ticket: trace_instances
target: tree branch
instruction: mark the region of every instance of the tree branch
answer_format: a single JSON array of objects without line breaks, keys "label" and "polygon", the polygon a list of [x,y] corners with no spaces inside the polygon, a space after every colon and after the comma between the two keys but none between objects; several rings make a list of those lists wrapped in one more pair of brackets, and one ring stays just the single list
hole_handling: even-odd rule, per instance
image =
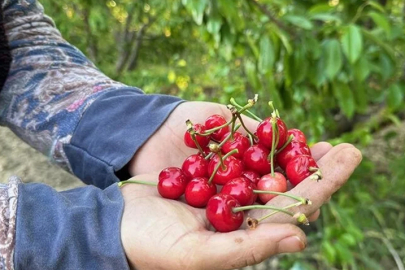
[{"label": "tree branch", "polygon": [[269,20],[275,24],[281,29],[287,32],[292,35],[296,34],[289,28],[275,17],[274,16],[270,10],[263,4],[261,4],[256,0],[247,0],[251,3],[258,8],[261,12],[267,16]]}]

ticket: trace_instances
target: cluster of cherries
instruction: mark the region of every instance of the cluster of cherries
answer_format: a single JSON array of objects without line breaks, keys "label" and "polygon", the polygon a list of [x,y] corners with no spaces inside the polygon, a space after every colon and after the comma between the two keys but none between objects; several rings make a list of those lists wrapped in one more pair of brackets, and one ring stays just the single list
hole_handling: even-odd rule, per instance
[{"label": "cluster of cherries", "polygon": [[[184,136],[184,142],[188,147],[198,149],[197,153],[186,158],[181,167],[167,167],[160,172],[157,187],[159,194],[164,198],[177,200],[184,195],[185,202],[191,206],[199,208],[206,208],[206,217],[218,232],[226,232],[238,229],[244,221],[244,210],[261,208],[274,210],[271,213],[259,219],[247,218],[247,225],[253,229],[262,220],[276,213],[281,212],[292,216],[302,223],[308,223],[305,215],[301,213],[292,213],[287,209],[304,204],[311,204],[310,200],[285,193],[287,189],[287,180],[294,186],[310,176],[315,180],[320,180],[322,176],[307,144],[304,133],[296,128],[288,130],[286,125],[274,108],[271,116],[262,121],[248,110],[257,102],[257,96],[244,106],[239,105],[232,98],[229,107],[232,117],[228,122],[222,115],[213,115],[207,118],[204,124],[194,123],[187,119],[187,130]],[[298,202],[283,208],[278,208],[265,204],[278,195],[287,196]],[[253,134],[246,126],[241,116],[242,113],[247,113],[261,122]],[[245,131],[245,135],[238,131],[242,127]]]}]

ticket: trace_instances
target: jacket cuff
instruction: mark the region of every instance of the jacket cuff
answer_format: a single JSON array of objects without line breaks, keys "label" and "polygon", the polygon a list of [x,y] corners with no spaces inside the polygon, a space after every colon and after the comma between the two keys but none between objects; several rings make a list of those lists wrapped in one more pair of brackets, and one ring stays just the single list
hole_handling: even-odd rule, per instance
[{"label": "jacket cuff", "polygon": [[116,172],[122,169],[132,158],[136,152],[164,122],[172,111],[182,100],[172,96],[162,95],[149,95],[141,93],[138,88],[128,88],[107,92],[96,100],[92,104],[85,112],[80,121],[75,131],[69,144],[64,145],[64,149],[69,161],[74,174],[85,183],[94,185],[103,188],[121,180],[117,177]]},{"label": "jacket cuff", "polygon": [[16,241],[14,259],[15,269],[62,269],[129,269],[123,248],[121,243],[120,228],[124,204],[121,192],[117,185],[113,185],[104,190],[91,186],[84,187],[62,192],[58,192],[45,184],[20,184],[17,208]]}]

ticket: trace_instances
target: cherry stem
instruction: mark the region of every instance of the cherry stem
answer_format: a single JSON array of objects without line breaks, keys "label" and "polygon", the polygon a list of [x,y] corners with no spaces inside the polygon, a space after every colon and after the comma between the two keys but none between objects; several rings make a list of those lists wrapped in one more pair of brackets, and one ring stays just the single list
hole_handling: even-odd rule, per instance
[{"label": "cherry stem", "polygon": [[[236,102],[234,98],[231,98],[230,101],[231,104],[233,105],[244,112],[249,115],[256,120],[260,122],[262,122],[262,119],[260,118],[256,115],[250,111],[246,108],[244,110],[244,107],[240,105]],[[238,111],[241,113],[242,111]]]},{"label": "cherry stem", "polygon": [[197,138],[196,140],[196,135],[194,133],[190,133],[191,135],[191,137],[193,141],[197,147],[202,156],[204,157],[206,156],[203,150],[198,142]]},{"label": "cherry stem", "polygon": [[221,152],[220,151],[216,153],[218,156],[220,161],[220,165],[222,170],[226,170],[226,167],[224,163],[223,157]]},{"label": "cherry stem", "polygon": [[233,150],[229,152],[221,158],[221,156],[219,156],[220,158],[220,163],[217,164],[215,168],[208,181],[208,182],[210,185],[215,175],[218,171],[221,165],[224,165],[225,167],[224,171],[226,168],[226,167],[223,163],[224,160],[230,156],[234,154],[238,153],[238,151],[237,149],[233,149]]},{"label": "cherry stem", "polygon": [[[220,143],[219,144],[218,146],[221,150],[221,148],[231,137],[231,133]],[[214,153],[210,153],[204,158],[207,160],[208,160],[212,157]],[[239,129],[240,125],[241,126],[240,124],[236,124],[235,128],[236,130]]]},{"label": "cherry stem", "polygon": [[187,131],[189,132],[194,143],[197,147],[202,156],[204,157],[206,156],[204,152],[201,147],[196,138],[196,132],[193,126],[193,124],[189,118],[187,121],[186,119]]},{"label": "cherry stem", "polygon": [[294,216],[294,213],[291,212],[284,209],[268,205],[249,205],[247,206],[234,207],[232,210],[233,214],[234,213],[247,210],[258,209],[266,209],[275,210],[275,211],[284,213],[291,216]]},{"label": "cherry stem", "polygon": [[287,141],[281,148],[277,150],[275,154],[277,154],[281,152],[281,151],[285,149],[285,147],[291,143],[294,138],[294,136],[295,135],[291,134],[288,139]]},{"label": "cherry stem", "polygon": [[254,193],[259,194],[271,194],[283,196],[288,197],[292,199],[296,200],[302,204],[305,205],[312,205],[312,201],[306,198],[300,197],[287,193],[278,192],[274,191],[257,190],[253,190]]},{"label": "cherry stem", "polygon": [[[279,212],[280,211],[276,211],[272,212],[256,220],[259,222],[263,221],[265,219],[270,217],[275,214]],[[292,204],[282,208],[284,210],[286,210],[294,207],[299,206],[303,203],[299,202],[298,202],[293,204]],[[292,216],[294,216],[293,214]]]},{"label": "cherry stem", "polygon": [[248,134],[254,138],[255,139],[257,139],[257,136],[252,133],[245,125],[243,120],[242,119],[241,115],[238,112],[237,117],[242,125],[242,126]]},{"label": "cherry stem", "polygon": [[275,176],[274,171],[274,159],[275,145],[275,138],[277,126],[275,122],[272,120],[276,118],[273,118],[269,121],[271,121],[272,127],[272,147],[270,155],[271,169],[271,174],[273,178]]},{"label": "cherry stem", "polygon": [[216,131],[229,125],[235,120],[233,118],[224,124],[220,126],[212,128],[212,129],[205,130],[205,132],[203,133],[196,133],[199,135],[204,136],[208,136],[215,132]]},{"label": "cherry stem", "polygon": [[125,185],[126,184],[139,184],[153,186],[157,186],[157,183],[150,182],[146,181],[136,180],[132,178],[131,179],[119,182],[118,183],[118,187],[121,187]]},{"label": "cherry stem", "polygon": [[250,142],[250,146],[253,146],[254,144],[254,139],[253,138],[249,133],[248,136]]}]

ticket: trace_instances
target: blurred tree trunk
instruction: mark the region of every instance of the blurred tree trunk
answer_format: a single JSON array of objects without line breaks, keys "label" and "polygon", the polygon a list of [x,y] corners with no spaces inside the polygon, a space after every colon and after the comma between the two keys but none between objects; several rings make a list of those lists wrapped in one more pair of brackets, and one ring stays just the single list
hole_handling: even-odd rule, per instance
[{"label": "blurred tree trunk", "polygon": [[139,57],[139,51],[142,45],[143,38],[147,30],[153,23],[156,19],[156,17],[150,17],[148,22],[142,26],[136,35],[135,42],[129,58],[128,70],[131,71],[135,70],[137,66],[137,62]]}]

